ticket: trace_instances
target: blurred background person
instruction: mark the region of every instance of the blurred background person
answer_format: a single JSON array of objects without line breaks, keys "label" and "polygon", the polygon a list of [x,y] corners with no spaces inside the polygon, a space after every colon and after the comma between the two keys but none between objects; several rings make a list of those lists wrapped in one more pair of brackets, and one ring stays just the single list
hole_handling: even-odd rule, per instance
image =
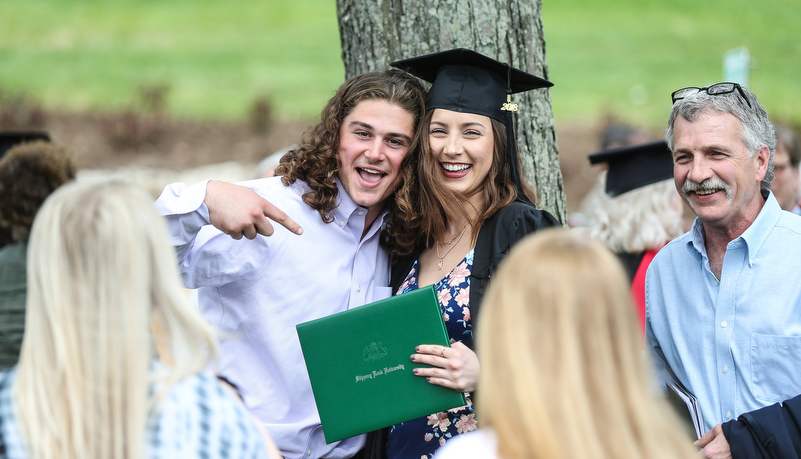
[{"label": "blurred background person", "polygon": [[477,408],[482,426],[475,432],[455,439],[444,446],[436,459],[503,458],[507,459],[662,458],[695,458],[698,451],[692,447],[690,438],[664,400],[653,397],[648,362],[644,355],[624,272],[615,257],[600,243],[579,232],[560,229],[549,229],[528,237],[515,246],[494,277],[486,296],[481,327],[478,331],[477,344],[482,361]]},{"label": "blurred background person", "polygon": [[279,164],[282,157],[289,152],[297,149],[297,145],[293,145],[281,149],[271,154],[260,161],[254,169],[252,179],[273,177],[275,174],[275,170]]},{"label": "blurred background person", "polygon": [[651,139],[649,133],[643,129],[638,128],[618,121],[609,120],[603,130],[601,137],[601,142],[600,149],[605,150],[646,143]]},{"label": "blurred background person", "polygon": [[[26,268],[27,241],[34,218],[45,199],[58,187],[75,178],[76,169],[68,152],[64,148],[47,141],[38,141],[17,143],[0,160],[0,224],[9,230],[10,243],[0,249],[0,369],[5,369],[17,364],[24,331],[27,283]],[[13,140],[24,140],[28,136],[20,136]],[[11,136],[5,136],[4,140],[9,140]]]},{"label": "blurred background person", "polygon": [[[43,131],[32,131],[28,132],[10,131],[0,131],[0,159],[4,156],[8,150],[22,142],[38,140],[50,141],[49,134]],[[11,229],[0,220],[0,249],[12,242]]]},{"label": "blurred background person", "polygon": [[799,207],[799,163],[801,163],[801,146],[795,133],[792,129],[786,126],[775,124],[777,141],[774,159],[774,179],[770,187],[782,209],[793,213],[801,216],[801,207]]},{"label": "blurred background person", "polygon": [[602,190],[596,194],[594,207],[589,215],[588,230],[591,236],[598,239],[617,255],[625,268],[631,287],[632,294],[643,331],[645,322],[645,299],[644,290],[646,269],[656,254],[667,242],[684,233],[682,215],[684,210],[682,201],[673,184],[673,160],[664,140],[640,145],[622,147],[595,153],[589,156],[590,164],[607,164],[607,170],[599,174],[599,186]]},{"label": "blurred background person", "polygon": [[[88,184],[75,182],[61,187],[44,203],[32,227],[29,249],[26,331],[18,366],[0,375],[0,434],[7,458],[132,458],[153,457],[212,458],[269,457],[262,436],[245,409],[212,375],[199,373],[219,351],[214,331],[188,302],[174,264],[174,255],[164,222],[152,204],[152,197],[140,187],[113,182]],[[155,347],[160,344],[171,351],[170,363],[160,361]],[[164,331],[157,335],[151,334],[151,327]]]},{"label": "blurred background person", "polygon": [[[651,139],[647,131],[612,119],[608,119],[601,133],[600,144],[600,151],[615,149],[628,146],[648,143]],[[595,178],[594,182],[582,197],[578,210],[570,213],[568,217],[569,227],[587,227],[590,216],[597,205],[597,199],[604,194],[604,182],[600,177],[606,170],[606,163],[599,163],[597,168],[593,168],[598,172],[593,174]]]}]

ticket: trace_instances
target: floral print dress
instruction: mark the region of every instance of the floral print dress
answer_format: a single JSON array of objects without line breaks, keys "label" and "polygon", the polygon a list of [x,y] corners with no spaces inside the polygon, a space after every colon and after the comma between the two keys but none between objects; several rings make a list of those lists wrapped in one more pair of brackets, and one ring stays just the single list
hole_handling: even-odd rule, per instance
[{"label": "floral print dress", "polygon": [[[413,420],[394,425],[389,430],[387,446],[387,459],[430,459],[438,447],[445,444],[453,436],[475,430],[477,426],[472,401],[469,394],[465,394],[467,399],[467,405]],[[444,278],[437,283],[435,287],[449,336],[453,340],[460,341],[472,349],[473,339],[469,305],[470,275],[472,269],[474,253],[472,249],[459,264]],[[410,272],[396,294],[402,294],[419,288],[417,281],[418,261],[415,261]]]}]

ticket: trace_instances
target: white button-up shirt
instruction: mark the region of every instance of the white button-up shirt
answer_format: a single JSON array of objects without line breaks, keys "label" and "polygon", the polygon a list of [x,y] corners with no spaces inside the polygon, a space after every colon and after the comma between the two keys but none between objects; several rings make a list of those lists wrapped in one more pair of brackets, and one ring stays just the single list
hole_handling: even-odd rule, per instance
[{"label": "white button-up shirt", "polygon": [[189,187],[179,183],[168,186],[156,202],[158,209],[167,219],[173,243],[178,253],[182,275],[187,287],[198,288],[199,304],[206,318],[224,333],[221,360],[216,370],[239,387],[246,405],[267,430],[286,458],[350,457],[363,446],[363,436],[329,444],[325,443],[307,372],[295,328],[297,324],[339,312],[390,296],[388,258],[378,243],[381,228],[388,218],[386,210],[379,216],[362,240],[366,210],[354,203],[339,182],[339,205],[333,212],[334,222],[325,224],[318,213],[301,200],[308,186],[299,181],[286,188],[277,177],[240,183],[252,189],[282,210],[304,229],[299,237],[275,223],[273,236],[235,240],[209,225],[208,211],[204,204],[206,182]]}]

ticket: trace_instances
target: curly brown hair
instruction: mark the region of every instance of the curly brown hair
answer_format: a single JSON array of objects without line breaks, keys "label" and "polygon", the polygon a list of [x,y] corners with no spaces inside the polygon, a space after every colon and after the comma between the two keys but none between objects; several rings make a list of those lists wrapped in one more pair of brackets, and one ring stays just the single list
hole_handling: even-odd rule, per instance
[{"label": "curly brown hair", "polygon": [[[425,114],[418,130],[420,134],[421,154],[409,159],[411,168],[417,172],[410,174],[396,194],[393,215],[382,234],[381,245],[393,255],[402,256],[408,255],[420,248],[431,246],[438,239],[443,237],[447,230],[448,222],[454,219],[470,221],[469,213],[462,203],[460,195],[444,185],[438,178],[440,165],[438,160],[430,151],[428,128],[433,115],[433,109]],[[483,184],[484,209],[475,209],[479,212],[472,222],[474,244],[481,225],[501,209],[519,198],[517,188],[512,178],[512,172],[507,153],[507,131],[504,123],[491,118],[494,143],[492,165]],[[521,176],[523,191],[531,202],[535,202],[533,191]],[[518,156],[518,169],[522,169]]]},{"label": "curly brown hair", "polygon": [[10,229],[12,242],[26,242],[35,216],[44,201],[56,188],[75,178],[76,169],[67,150],[48,141],[36,141],[17,145],[9,150],[0,160],[0,196],[4,196],[0,203],[0,224]]},{"label": "curly brown hair", "polygon": [[[426,91],[417,79],[405,72],[395,69],[380,72],[372,72],[363,74],[346,81],[322,109],[320,122],[305,133],[299,145],[282,157],[274,174],[281,175],[283,184],[288,186],[299,180],[303,181],[312,189],[303,195],[304,202],[318,211],[324,222],[329,223],[334,220],[331,212],[337,205],[336,200],[338,193],[336,181],[340,166],[338,154],[340,139],[340,129],[344,120],[360,102],[367,100],[381,100],[400,106],[412,115],[416,133],[409,151],[404,159],[404,164],[410,156],[418,155],[419,135],[417,126],[425,112]],[[400,172],[405,180],[414,172],[404,173],[403,165]]]}]

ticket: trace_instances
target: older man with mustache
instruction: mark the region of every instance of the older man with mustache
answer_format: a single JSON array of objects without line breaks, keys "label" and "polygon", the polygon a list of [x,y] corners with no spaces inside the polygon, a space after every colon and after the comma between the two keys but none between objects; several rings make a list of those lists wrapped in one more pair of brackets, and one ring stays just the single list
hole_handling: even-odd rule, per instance
[{"label": "older man with mustache", "polygon": [[780,273],[801,272],[801,218],[783,210],[769,189],[773,176],[773,159],[776,141],[774,128],[756,97],[736,83],[720,83],[703,88],[684,88],[673,93],[673,106],[665,135],[674,160],[674,180],[678,190],[697,217],[690,231],[667,245],[654,259],[646,276],[647,342],[661,371],[672,374],[698,398],[707,434],[697,443],[707,457],[730,457],[729,446],[719,424],[736,418],[742,414],[801,394],[801,289],[801,283],[789,282]]}]

